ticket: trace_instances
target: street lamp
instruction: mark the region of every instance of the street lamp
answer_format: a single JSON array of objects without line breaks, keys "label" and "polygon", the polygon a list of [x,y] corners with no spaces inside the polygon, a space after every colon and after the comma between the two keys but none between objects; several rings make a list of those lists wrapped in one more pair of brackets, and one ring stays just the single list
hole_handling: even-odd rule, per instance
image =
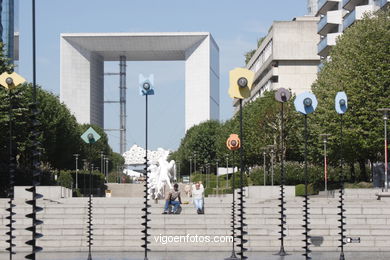
[{"label": "street lamp", "polygon": [[76,184],[75,188],[78,189],[78,160],[79,154],[73,154],[73,155],[75,158],[75,162],[76,178]]},{"label": "street lamp", "polygon": [[274,149],[274,145],[269,145],[267,146],[270,150],[271,156],[271,185],[274,186],[274,151],[275,153]]},{"label": "street lamp", "polygon": [[387,142],[387,124],[388,116],[390,109],[390,108],[381,108],[376,110],[379,112],[382,112],[383,114],[384,126],[384,143],[385,149],[384,153],[385,157],[385,192],[388,192],[388,161]]},{"label": "street lamp", "polygon": [[196,172],[197,171],[196,162],[197,153],[195,152],[193,153],[194,163],[194,172]]},{"label": "street lamp", "polygon": [[229,162],[229,154],[226,154],[226,189],[228,189],[228,176]]},{"label": "street lamp", "polygon": [[100,152],[101,162],[101,170],[100,168],[102,174],[103,173],[104,175],[104,171],[103,167],[104,169],[103,164],[104,156],[105,156],[103,151]]},{"label": "street lamp", "polygon": [[325,188],[325,192],[327,192],[327,182],[328,178],[327,173],[327,145],[328,137],[332,135],[328,134],[320,134],[320,138],[321,137],[323,138],[324,148],[324,176]]},{"label": "street lamp", "polygon": [[176,183],[178,179],[180,182],[180,162],[177,162],[178,166],[178,172],[177,170],[178,176],[175,176],[176,180],[175,181]]},{"label": "street lamp", "polygon": [[189,179],[191,180],[189,180],[191,184],[192,167],[192,157],[190,156],[189,158],[190,164]]},{"label": "street lamp", "polygon": [[219,162],[219,159],[216,159],[216,181],[217,195],[218,196],[219,185],[218,178],[218,170],[219,164],[218,166]]},{"label": "street lamp", "polygon": [[263,183],[265,187],[266,185],[266,177],[267,179],[266,172],[266,153],[267,149],[265,146],[263,149],[262,147],[263,153],[263,171],[264,175],[263,173],[264,177],[263,175],[264,178]]},{"label": "street lamp", "polygon": [[109,170],[108,169],[109,164],[109,160],[106,156],[106,174],[105,172],[106,183],[108,183],[108,174]]}]

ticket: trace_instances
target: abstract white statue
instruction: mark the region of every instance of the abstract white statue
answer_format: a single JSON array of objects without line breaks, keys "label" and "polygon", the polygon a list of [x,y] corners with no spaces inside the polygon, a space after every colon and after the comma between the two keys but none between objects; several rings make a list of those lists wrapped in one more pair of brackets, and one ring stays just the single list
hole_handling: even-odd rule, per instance
[{"label": "abstract white statue", "polygon": [[149,184],[148,186],[149,190],[150,198],[155,199],[163,197],[164,189],[167,184],[170,190],[172,189],[171,178],[176,179],[176,167],[174,159],[169,162],[167,161],[168,157],[168,152],[165,155],[158,159],[157,165],[150,165],[148,169],[149,169]]}]

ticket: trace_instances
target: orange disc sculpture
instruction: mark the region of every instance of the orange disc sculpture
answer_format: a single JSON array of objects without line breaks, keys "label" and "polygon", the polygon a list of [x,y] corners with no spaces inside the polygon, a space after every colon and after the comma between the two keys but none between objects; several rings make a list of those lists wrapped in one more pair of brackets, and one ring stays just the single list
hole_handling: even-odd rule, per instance
[{"label": "orange disc sculpture", "polygon": [[227,140],[226,143],[228,149],[232,151],[234,151],[240,149],[241,145],[241,142],[239,136],[236,134],[231,134]]}]

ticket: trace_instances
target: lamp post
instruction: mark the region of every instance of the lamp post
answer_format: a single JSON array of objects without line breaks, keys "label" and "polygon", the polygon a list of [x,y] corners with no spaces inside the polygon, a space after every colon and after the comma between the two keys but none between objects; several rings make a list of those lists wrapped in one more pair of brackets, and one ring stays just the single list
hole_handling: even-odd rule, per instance
[{"label": "lamp post", "polygon": [[76,184],[75,188],[78,189],[78,160],[79,154],[73,154],[73,155],[75,158],[75,163],[76,179]]},{"label": "lamp post", "polygon": [[216,181],[217,195],[218,196],[219,194],[218,189],[219,191],[219,186],[218,175],[219,159],[216,159]]},{"label": "lamp post", "polygon": [[271,185],[274,186],[274,145],[269,145],[267,146],[270,150],[271,156]]},{"label": "lamp post", "polygon": [[206,189],[208,186],[207,171],[207,162],[208,164],[207,159],[205,159],[204,162],[204,174],[207,176],[204,176],[204,181]]},{"label": "lamp post", "polygon": [[264,180],[264,186],[266,186],[266,176],[267,178],[266,173],[266,148],[263,148],[263,164]]},{"label": "lamp post", "polygon": [[175,182],[180,181],[180,162],[176,163],[178,164],[178,172],[177,170],[178,176],[175,176],[176,179]]},{"label": "lamp post", "polygon": [[9,259],[12,260],[12,258],[15,253],[13,250],[15,244],[13,244],[13,240],[15,237],[13,232],[15,229],[13,225],[16,221],[12,218],[15,214],[13,210],[15,206],[14,201],[13,203],[14,197],[15,171],[16,165],[16,142],[14,142],[13,127],[13,121],[15,121],[13,113],[14,100],[14,96],[12,92],[12,89],[17,87],[26,80],[14,72],[10,74],[5,72],[0,75],[0,85],[8,90],[9,106],[9,170],[9,185],[7,193],[9,207],[6,209],[9,213],[9,216],[6,218],[9,220],[9,224],[6,226],[9,227],[9,231],[5,234],[10,238],[6,241],[10,246],[6,249],[9,253]]},{"label": "lamp post", "polygon": [[104,174],[104,170],[103,167],[104,169],[103,164],[104,156],[105,156],[103,151],[101,151],[100,154],[101,160],[101,164],[100,169],[102,174]]},{"label": "lamp post", "polygon": [[193,155],[194,161],[194,172],[198,171],[197,170],[197,166],[196,168],[197,164],[196,166],[196,160],[197,154],[195,151]]},{"label": "lamp post", "polygon": [[189,179],[190,179],[189,182],[191,183],[192,168],[192,157],[190,156],[189,158],[190,164]]},{"label": "lamp post", "polygon": [[285,208],[284,203],[285,205],[284,186],[285,179],[284,160],[285,160],[284,155],[284,144],[285,140],[284,133],[284,103],[288,101],[291,97],[291,93],[287,90],[281,87],[275,94],[275,99],[281,103],[281,109],[280,113],[281,121],[281,137],[280,135],[281,150],[280,185],[280,197],[279,199],[281,203],[280,206],[280,218],[281,224],[279,225],[281,229],[279,233],[280,233],[280,243],[281,241],[280,249],[277,255],[284,256],[287,255],[284,248],[284,244],[285,230],[286,230],[284,226],[286,223],[285,219],[286,217],[285,213]]},{"label": "lamp post", "polygon": [[105,178],[107,184],[108,183],[108,179],[109,167],[108,168],[109,164],[109,160],[106,156],[106,162],[105,160],[106,165],[105,169],[106,168]]},{"label": "lamp post", "polygon": [[327,145],[328,137],[331,135],[329,134],[321,134],[319,135],[323,138],[324,150],[324,178],[325,188],[325,192],[327,192],[327,182],[328,178],[327,173]]},{"label": "lamp post", "polygon": [[390,109],[390,108],[381,108],[376,110],[379,112],[382,112],[383,114],[384,126],[384,144],[385,166],[385,192],[388,192],[388,160],[387,135],[387,124],[388,116]]},{"label": "lamp post", "polygon": [[228,176],[229,162],[229,154],[226,154],[226,189],[228,189]]}]

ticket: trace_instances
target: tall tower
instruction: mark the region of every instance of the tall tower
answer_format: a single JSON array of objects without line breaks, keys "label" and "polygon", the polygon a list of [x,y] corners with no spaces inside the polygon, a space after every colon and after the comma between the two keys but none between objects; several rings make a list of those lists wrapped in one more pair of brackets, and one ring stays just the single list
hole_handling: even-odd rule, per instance
[{"label": "tall tower", "polygon": [[4,45],[3,49],[4,51],[5,56],[7,56],[13,64],[14,56],[14,37],[15,37],[14,33],[15,7],[14,0],[0,0],[0,40]]},{"label": "tall tower", "polygon": [[308,1],[307,5],[308,11],[307,15],[314,16],[315,16],[318,8],[318,0],[308,0]]}]

